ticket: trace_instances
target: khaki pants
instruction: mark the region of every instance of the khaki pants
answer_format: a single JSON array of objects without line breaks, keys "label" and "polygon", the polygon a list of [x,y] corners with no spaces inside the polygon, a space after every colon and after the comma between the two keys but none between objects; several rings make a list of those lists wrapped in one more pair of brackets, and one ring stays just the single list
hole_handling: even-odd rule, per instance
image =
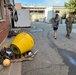
[{"label": "khaki pants", "polygon": [[67,34],[69,37],[72,30],[72,24],[68,25],[67,23],[66,28]]}]

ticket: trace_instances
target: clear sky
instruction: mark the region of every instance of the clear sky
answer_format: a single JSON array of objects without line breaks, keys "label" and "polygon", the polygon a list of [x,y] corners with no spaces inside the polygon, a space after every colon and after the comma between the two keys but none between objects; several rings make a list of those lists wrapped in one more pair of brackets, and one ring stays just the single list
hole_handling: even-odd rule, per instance
[{"label": "clear sky", "polygon": [[28,5],[34,4],[35,5],[48,6],[63,6],[65,2],[68,2],[68,0],[15,0],[15,3],[21,3],[23,5],[27,4]]}]

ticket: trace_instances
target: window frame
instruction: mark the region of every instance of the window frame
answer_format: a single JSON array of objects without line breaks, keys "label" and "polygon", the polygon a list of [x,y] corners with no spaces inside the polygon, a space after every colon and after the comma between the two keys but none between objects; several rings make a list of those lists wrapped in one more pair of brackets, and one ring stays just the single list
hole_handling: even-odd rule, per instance
[{"label": "window frame", "polygon": [[4,5],[11,5],[9,6],[13,5],[11,6],[15,5],[14,0],[4,0]]},{"label": "window frame", "polygon": [[0,0],[1,5],[0,3],[0,8],[1,12],[0,10],[1,13],[0,18],[1,16],[0,21],[1,22],[2,20],[3,22],[5,18],[4,15],[4,0]]}]

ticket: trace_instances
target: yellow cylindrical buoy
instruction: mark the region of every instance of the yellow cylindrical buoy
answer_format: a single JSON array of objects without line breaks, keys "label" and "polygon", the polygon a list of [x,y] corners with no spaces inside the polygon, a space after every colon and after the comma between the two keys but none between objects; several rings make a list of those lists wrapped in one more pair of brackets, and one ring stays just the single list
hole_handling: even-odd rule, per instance
[{"label": "yellow cylindrical buoy", "polygon": [[17,54],[22,54],[26,52],[31,50],[34,45],[34,41],[32,37],[28,34],[24,32],[23,32],[19,34],[15,37],[15,38],[10,46],[13,51]]}]

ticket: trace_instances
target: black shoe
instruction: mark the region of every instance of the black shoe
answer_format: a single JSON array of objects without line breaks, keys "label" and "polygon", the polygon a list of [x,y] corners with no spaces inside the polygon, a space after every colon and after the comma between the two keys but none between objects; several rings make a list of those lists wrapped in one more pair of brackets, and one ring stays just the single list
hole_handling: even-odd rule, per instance
[{"label": "black shoe", "polygon": [[57,39],[56,37],[55,39]]},{"label": "black shoe", "polygon": [[70,36],[66,35],[67,38],[70,39]]},{"label": "black shoe", "polygon": [[68,35],[66,33],[66,37],[68,37]]}]

